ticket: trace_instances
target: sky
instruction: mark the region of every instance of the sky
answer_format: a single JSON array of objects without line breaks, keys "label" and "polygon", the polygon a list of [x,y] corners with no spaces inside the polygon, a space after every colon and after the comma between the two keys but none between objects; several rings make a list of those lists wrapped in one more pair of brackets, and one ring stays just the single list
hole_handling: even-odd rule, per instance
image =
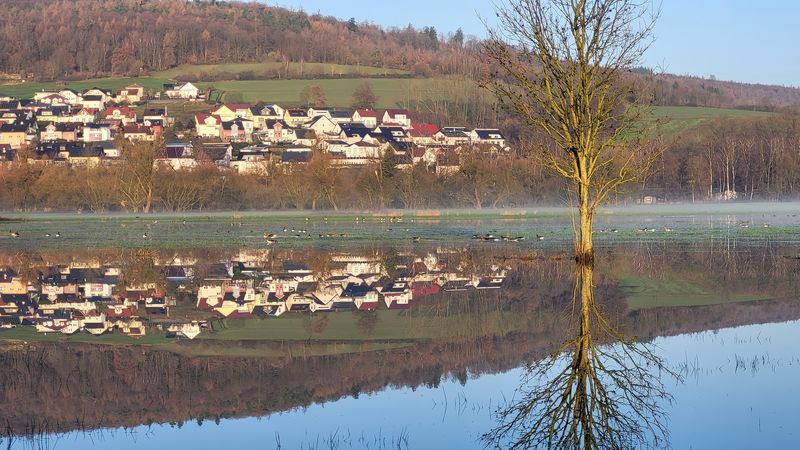
[{"label": "sky", "polygon": [[[656,40],[646,54],[642,65],[681,75],[714,76],[718,79],[745,82],[800,86],[800,58],[796,57],[795,43],[800,42],[800,28],[797,24],[797,18],[800,14],[800,2],[792,0],[663,0],[660,17],[654,33]],[[417,27],[432,26],[445,35],[461,28],[469,35],[481,36],[485,34],[481,18],[493,21],[492,0],[406,0],[396,3],[383,0],[368,2],[352,0],[267,0],[269,4],[304,10],[309,13],[320,13],[346,19],[354,17],[359,21],[368,21],[387,27],[393,26],[402,27],[411,24]]]}]

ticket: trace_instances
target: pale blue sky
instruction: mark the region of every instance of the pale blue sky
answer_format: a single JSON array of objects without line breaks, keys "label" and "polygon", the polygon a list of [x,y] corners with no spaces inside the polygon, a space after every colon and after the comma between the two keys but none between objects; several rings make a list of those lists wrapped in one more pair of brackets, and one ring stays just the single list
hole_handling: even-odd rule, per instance
[{"label": "pale blue sky", "polygon": [[[661,17],[655,31],[656,41],[645,57],[644,65],[651,67],[659,66],[672,73],[706,76],[713,74],[719,79],[747,82],[800,86],[800,63],[795,46],[800,40],[800,2],[792,0],[663,0]],[[483,35],[483,26],[478,15],[491,19],[493,15],[489,0],[405,0],[400,2],[341,0],[270,0],[266,3],[302,9],[310,13],[318,12],[346,19],[353,16],[360,21],[369,21],[385,26],[404,27],[410,23],[418,27],[431,25],[444,34],[462,27],[467,34]]]}]

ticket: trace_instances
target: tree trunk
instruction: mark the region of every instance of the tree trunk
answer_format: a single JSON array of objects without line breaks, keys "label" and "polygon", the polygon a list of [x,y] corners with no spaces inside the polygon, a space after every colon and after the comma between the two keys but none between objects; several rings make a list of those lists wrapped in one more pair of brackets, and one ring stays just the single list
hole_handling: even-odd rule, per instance
[{"label": "tree trunk", "polygon": [[594,260],[592,231],[593,227],[593,212],[589,203],[589,187],[588,183],[581,183],[579,187],[578,203],[579,215],[579,226],[577,240],[576,259],[580,264],[593,265]]},{"label": "tree trunk", "polygon": [[150,211],[152,203],[152,199],[153,195],[152,188],[148,189],[148,190],[146,203],[143,209],[143,213],[148,214]]}]

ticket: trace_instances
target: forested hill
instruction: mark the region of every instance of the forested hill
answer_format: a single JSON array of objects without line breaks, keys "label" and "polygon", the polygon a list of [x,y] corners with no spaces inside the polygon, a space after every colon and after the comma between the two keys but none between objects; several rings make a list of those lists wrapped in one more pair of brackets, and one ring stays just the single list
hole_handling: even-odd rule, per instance
[{"label": "forested hill", "polygon": [[[478,79],[486,76],[492,71],[478,54],[481,42],[466,38],[460,30],[437,30],[434,22],[415,30],[412,26],[386,28],[347,19],[347,8],[342,9],[343,19],[321,16],[253,2],[241,2],[166,0],[3,0],[0,16],[0,78],[34,78],[40,80],[72,80],[111,76],[140,76],[185,64],[210,64],[252,62],[314,62],[402,70],[405,76],[424,77],[453,76]],[[772,110],[800,105],[800,89],[729,82],[673,75],[653,75],[646,70],[637,73],[652,87],[657,105],[702,106]],[[322,74],[306,73],[302,77],[314,77]],[[273,77],[286,77],[277,70]]]},{"label": "forested hill", "polygon": [[0,71],[15,74],[23,73],[51,79],[67,76],[89,78],[107,74],[130,75],[169,68],[178,65],[265,61],[304,61],[403,69],[420,74],[462,71],[463,58],[459,58],[464,42],[463,33],[455,33],[446,39],[431,26],[417,30],[411,27],[385,30],[373,25],[308,14],[258,3],[228,2],[187,2],[183,0],[37,0],[4,0],[0,17],[2,36],[0,40]]}]

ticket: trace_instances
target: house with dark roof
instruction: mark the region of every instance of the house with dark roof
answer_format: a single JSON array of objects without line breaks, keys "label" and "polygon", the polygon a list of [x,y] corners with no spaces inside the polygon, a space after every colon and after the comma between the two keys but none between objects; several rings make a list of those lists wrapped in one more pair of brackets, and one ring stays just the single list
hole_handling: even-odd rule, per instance
[{"label": "house with dark roof", "polygon": [[191,143],[187,142],[171,142],[166,144],[165,149],[164,157],[156,159],[155,164],[160,166],[177,170],[190,169],[196,167],[197,163],[194,154],[194,150]]},{"label": "house with dark roof", "polygon": [[100,95],[82,95],[81,105],[86,108],[100,110],[104,109],[106,101],[104,100],[104,96]]},{"label": "house with dark roof", "polygon": [[502,148],[506,146],[506,141],[502,132],[498,129],[473,129],[470,134],[470,138],[473,144],[486,144],[498,146]]},{"label": "house with dark roof", "polygon": [[308,111],[304,109],[298,108],[292,108],[285,110],[283,120],[292,127],[298,127],[305,123],[309,120]]},{"label": "house with dark roof", "polygon": [[303,149],[293,148],[284,150],[281,154],[281,163],[288,164],[307,163],[311,161],[313,154],[310,149]]},{"label": "house with dark roof", "polygon": [[386,284],[380,291],[382,297],[387,308],[392,309],[405,309],[410,306],[413,298],[413,294],[407,282],[394,280]]},{"label": "house with dark roof", "polygon": [[264,125],[257,135],[259,140],[262,142],[278,143],[285,142],[294,142],[297,138],[297,134],[295,128],[291,127],[283,119],[270,119],[265,121]]},{"label": "house with dark roof", "polygon": [[210,161],[220,166],[227,167],[233,157],[233,146],[229,143],[219,143],[210,142],[198,144],[195,152],[198,159]]},{"label": "house with dark roof", "polygon": [[32,128],[26,123],[21,121],[17,121],[13,123],[0,123],[0,145],[7,145],[14,149],[19,149],[27,142],[33,139],[33,137],[28,138]]},{"label": "house with dark roof", "polygon": [[253,127],[253,123],[250,119],[237,118],[231,121],[223,121],[221,125],[221,138],[223,142],[250,142],[252,137]]},{"label": "house with dark roof", "polygon": [[47,125],[41,130],[39,138],[41,142],[72,141],[77,141],[81,128],[80,124],[72,123],[56,123],[54,122]]},{"label": "house with dark roof", "polygon": [[375,130],[380,136],[388,142],[394,141],[395,142],[410,142],[411,140],[407,132],[404,128],[397,126],[384,126],[382,125]]}]

